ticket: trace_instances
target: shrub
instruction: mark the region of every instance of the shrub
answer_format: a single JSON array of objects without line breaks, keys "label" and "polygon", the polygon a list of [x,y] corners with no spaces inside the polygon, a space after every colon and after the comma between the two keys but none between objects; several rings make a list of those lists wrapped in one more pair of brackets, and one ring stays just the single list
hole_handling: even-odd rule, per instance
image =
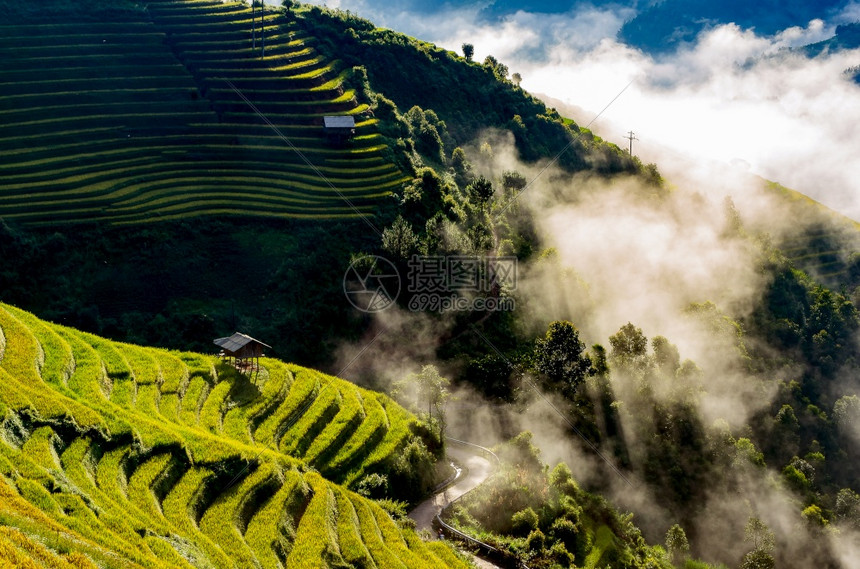
[{"label": "shrub", "polygon": [[538,528],[538,517],[535,511],[531,507],[515,512],[511,519],[512,532],[517,535],[526,536]]},{"label": "shrub", "polygon": [[546,536],[538,529],[534,529],[528,536],[526,540],[526,546],[529,551],[535,552],[539,552],[545,547],[546,543]]}]

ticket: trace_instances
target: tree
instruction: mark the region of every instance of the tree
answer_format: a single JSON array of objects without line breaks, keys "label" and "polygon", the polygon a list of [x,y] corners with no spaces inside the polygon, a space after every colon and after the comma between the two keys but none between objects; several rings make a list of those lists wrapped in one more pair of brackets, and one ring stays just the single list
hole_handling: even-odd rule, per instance
[{"label": "tree", "polygon": [[773,550],[775,546],[775,539],[774,534],[762,520],[755,516],[751,516],[748,521],[745,527],[745,536],[744,541],[752,543],[754,548],[769,551]]},{"label": "tree", "polygon": [[472,61],[474,53],[474,48],[473,44],[467,43],[462,44],[462,49],[464,56],[468,61]]},{"label": "tree", "polygon": [[443,208],[444,195],[450,192],[450,186],[431,168],[425,167],[418,170],[413,181],[403,189],[403,210],[411,222],[423,224]]},{"label": "tree", "polygon": [[526,539],[526,547],[529,551],[536,552],[540,552],[546,545],[546,536],[540,529],[536,529],[530,533]]},{"label": "tree", "polygon": [[648,341],[641,329],[628,322],[614,335],[610,337],[610,343],[612,348],[611,353],[612,359],[624,367],[632,368],[643,361],[647,351]]},{"label": "tree", "polygon": [[507,170],[502,173],[502,178],[501,182],[503,187],[507,193],[517,193],[527,186],[527,179],[519,172],[511,170]]},{"label": "tree", "polygon": [[551,323],[545,336],[537,340],[535,348],[535,366],[538,371],[548,377],[550,381],[561,386],[566,396],[572,398],[578,386],[589,376],[594,375],[595,371],[590,358],[585,351],[585,345],[579,337],[578,331],[570,321],[556,321]]},{"label": "tree", "polygon": [[655,362],[661,371],[669,377],[673,376],[680,365],[680,356],[677,347],[669,342],[664,336],[658,336],[652,339],[652,345]]},{"label": "tree", "polygon": [[511,78],[513,83],[517,86],[519,86],[522,80],[522,76],[517,72],[516,72],[512,74]]},{"label": "tree", "polygon": [[476,202],[482,206],[488,202],[494,193],[494,189],[492,183],[482,175],[481,175],[469,184],[466,189],[470,197]]},{"label": "tree", "polygon": [[453,173],[455,182],[460,188],[464,188],[473,180],[472,165],[468,160],[465,153],[461,147],[456,147],[452,152],[449,164]]},{"label": "tree", "polygon": [[756,549],[744,555],[742,559],[741,569],[773,569],[775,566],[775,561],[772,555],[768,552],[760,549]]},{"label": "tree", "polygon": [[513,514],[511,521],[512,530],[515,535],[526,536],[538,528],[539,518],[533,508],[528,507]]},{"label": "tree", "polygon": [[404,260],[408,258],[416,249],[418,244],[418,238],[407,221],[402,216],[398,216],[390,227],[386,228],[383,232],[382,239],[382,246],[384,250],[399,259]]},{"label": "tree", "polygon": [[834,405],[833,412],[833,416],[838,427],[848,432],[851,428],[859,423],[858,418],[860,418],[860,398],[854,395],[840,397]]},{"label": "tree", "polygon": [[440,129],[444,131],[447,127],[432,110],[425,111],[419,106],[415,105],[406,112],[404,118],[411,128],[416,150],[421,154],[437,162],[444,163],[444,145],[441,138]]},{"label": "tree", "polygon": [[485,59],[483,65],[491,70],[498,79],[505,79],[508,74],[508,67],[500,62],[492,55],[488,55]]},{"label": "tree", "polygon": [[398,382],[395,388],[395,392],[402,391],[409,388],[415,395],[420,406],[426,401],[429,416],[431,420],[435,409],[440,428],[440,435],[444,436],[445,421],[443,405],[445,401],[451,396],[447,388],[450,383],[448,379],[441,376],[437,368],[433,365],[424,365],[419,373],[410,374],[404,381]]},{"label": "tree", "polygon": [[812,529],[818,529],[826,527],[829,525],[829,520],[825,517],[821,507],[813,503],[802,511],[802,517]]},{"label": "tree", "polygon": [[774,534],[761,519],[755,516],[751,516],[748,521],[745,527],[745,536],[744,541],[753,543],[754,549],[743,556],[741,565],[741,569],[773,569],[775,565],[774,559],[771,553],[775,546],[775,541]]},{"label": "tree", "polygon": [[860,528],[860,495],[849,488],[843,488],[837,494],[834,512],[838,520],[854,528]]},{"label": "tree", "polygon": [[600,376],[606,376],[609,371],[609,366],[607,361],[606,350],[601,344],[593,344],[591,351],[591,357],[593,366],[595,371],[595,375]]},{"label": "tree", "polygon": [[667,551],[673,564],[678,565],[686,557],[689,552],[689,543],[684,530],[680,525],[675,524],[668,530],[665,541]]}]

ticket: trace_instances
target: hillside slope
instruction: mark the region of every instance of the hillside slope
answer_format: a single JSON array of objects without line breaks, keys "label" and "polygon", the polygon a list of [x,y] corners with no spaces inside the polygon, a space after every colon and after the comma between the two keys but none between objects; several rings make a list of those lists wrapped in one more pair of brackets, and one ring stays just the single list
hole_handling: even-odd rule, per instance
[{"label": "hillside slope", "polygon": [[[73,13],[55,12],[65,4],[50,0],[41,13],[13,13],[0,28],[0,54],[5,62],[0,74],[0,217],[26,224],[97,221],[125,224],[208,214],[236,214],[317,219],[354,217],[373,212],[379,201],[406,179],[386,156],[376,122],[345,85],[338,62],[318,55],[313,36],[297,28],[284,13],[268,10],[264,18],[244,3],[201,0],[156,0],[105,15],[85,2]],[[349,115],[356,118],[355,137],[347,144],[328,140],[322,125],[324,115]]]},{"label": "hillside slope", "polygon": [[784,204],[789,215],[805,220],[806,225],[804,229],[786,237],[777,245],[793,264],[835,290],[843,287],[850,291],[855,290],[860,284],[860,223],[828,208],[805,195],[775,183],[767,183],[768,189]]},{"label": "hillside slope", "polygon": [[412,531],[401,529],[380,506],[339,485],[385,469],[411,439],[416,420],[388,398],[315,371],[266,359],[260,372],[250,378],[206,355],[163,351],[116,343],[44,321],[10,306],[0,304],[0,413],[3,417],[0,440],[0,554],[20,567],[28,560],[49,566],[172,567],[391,567],[464,566],[445,545],[423,543]]}]

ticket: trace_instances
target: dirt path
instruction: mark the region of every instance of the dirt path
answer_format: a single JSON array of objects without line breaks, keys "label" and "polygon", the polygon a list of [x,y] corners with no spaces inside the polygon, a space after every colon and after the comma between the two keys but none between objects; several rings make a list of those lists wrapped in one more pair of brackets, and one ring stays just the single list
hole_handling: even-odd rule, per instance
[{"label": "dirt path", "polygon": [[433,535],[432,521],[447,504],[479,485],[492,473],[493,465],[489,460],[469,449],[458,445],[448,444],[447,449],[447,458],[455,463],[459,471],[459,477],[453,484],[419,504],[408,516],[415,521],[418,530],[426,529]]},{"label": "dirt path", "polygon": [[[408,514],[415,522],[418,530],[426,529],[435,540],[437,536],[431,527],[432,521],[447,504],[479,485],[493,473],[493,463],[471,449],[453,444],[447,444],[447,459],[454,462],[458,477],[454,483],[421,503]],[[498,566],[475,556],[469,554],[475,566],[481,569],[500,569]]]}]

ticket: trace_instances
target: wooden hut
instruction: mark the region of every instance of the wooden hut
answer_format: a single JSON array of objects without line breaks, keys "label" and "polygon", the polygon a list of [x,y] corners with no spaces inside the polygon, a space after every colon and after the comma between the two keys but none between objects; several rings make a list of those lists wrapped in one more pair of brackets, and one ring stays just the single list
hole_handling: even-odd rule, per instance
[{"label": "wooden hut", "polygon": [[348,115],[337,115],[335,116],[325,116],[323,120],[324,127],[327,137],[332,141],[338,144],[342,144],[351,139],[355,132],[356,125],[354,116]]},{"label": "wooden hut", "polygon": [[263,350],[266,348],[272,349],[270,346],[242,333],[236,332],[232,336],[215,339],[213,343],[221,348],[220,357],[226,361],[231,361],[236,368],[242,370],[254,370],[259,368],[259,358],[264,356]]}]

